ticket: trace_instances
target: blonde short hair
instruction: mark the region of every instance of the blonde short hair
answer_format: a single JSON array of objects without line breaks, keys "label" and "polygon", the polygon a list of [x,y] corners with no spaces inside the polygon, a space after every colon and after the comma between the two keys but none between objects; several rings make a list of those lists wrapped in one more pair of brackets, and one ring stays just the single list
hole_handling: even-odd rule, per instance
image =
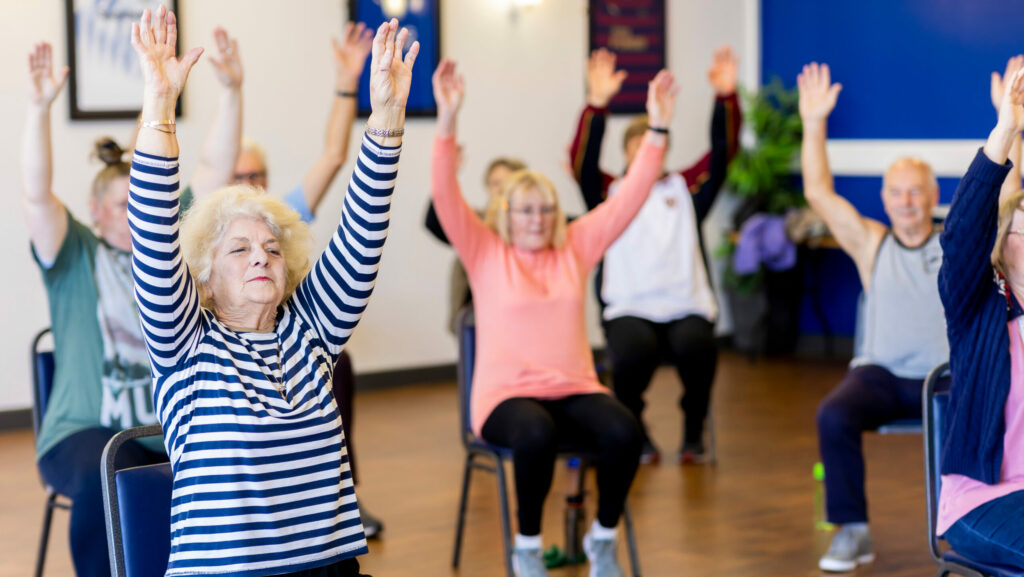
[{"label": "blonde short hair", "polygon": [[265,170],[267,164],[266,157],[266,153],[260,144],[253,140],[245,137],[243,137],[240,144],[240,153],[250,153],[256,156]]},{"label": "blonde short hair", "polygon": [[937,178],[933,169],[930,164],[922,159],[915,157],[901,157],[894,161],[886,170],[883,180],[883,186],[885,180],[887,180],[890,174],[897,169],[907,167],[919,170],[924,176],[927,183],[931,190],[938,190],[938,185]]},{"label": "blonde short hair", "polygon": [[272,197],[259,188],[241,184],[226,187],[196,200],[183,217],[179,235],[183,257],[199,289],[201,305],[214,310],[215,304],[208,284],[212,267],[214,252],[221,242],[230,224],[237,218],[251,218],[262,220],[271,230],[279,242],[286,269],[286,283],[282,302],[290,297],[309,269],[309,258],[312,242],[309,228],[296,211],[280,200]]},{"label": "blonde short hair", "polygon": [[1008,238],[1014,214],[1019,210],[1024,210],[1024,207],[1021,206],[1024,201],[1024,189],[1015,192],[1009,195],[1000,202],[998,212],[998,222],[996,239],[990,255],[990,261],[992,265],[996,270],[1004,275],[1006,274],[1006,267],[1003,258],[1003,252],[1007,238]]},{"label": "blonde short hair", "polygon": [[510,174],[503,186],[502,192],[489,207],[485,215],[485,223],[500,236],[506,245],[511,245],[512,241],[509,220],[510,205],[513,199],[517,194],[531,189],[538,192],[546,198],[547,202],[555,205],[556,209],[555,223],[552,238],[552,247],[561,248],[565,244],[567,229],[567,220],[559,201],[556,189],[550,180],[538,171],[523,169]]}]

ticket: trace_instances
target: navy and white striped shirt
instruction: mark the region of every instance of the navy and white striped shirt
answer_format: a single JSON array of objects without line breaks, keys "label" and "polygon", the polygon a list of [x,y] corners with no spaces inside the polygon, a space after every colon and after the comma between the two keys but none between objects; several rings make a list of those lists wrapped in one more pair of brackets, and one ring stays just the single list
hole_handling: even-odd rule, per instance
[{"label": "navy and white striped shirt", "polygon": [[155,402],[173,472],[170,557],[166,576],[209,575],[261,577],[323,566],[367,552],[351,477],[341,422],[331,387],[333,365],[364,310],[374,284],[387,231],[400,148],[380,147],[365,136],[345,200],[340,224],[327,248],[290,298],[279,307],[274,333],[236,333],[218,321],[211,311],[201,308],[196,287],[182,259],[178,238],[179,190],[177,159],[135,153],[131,172],[129,213],[137,300],[153,367]]}]

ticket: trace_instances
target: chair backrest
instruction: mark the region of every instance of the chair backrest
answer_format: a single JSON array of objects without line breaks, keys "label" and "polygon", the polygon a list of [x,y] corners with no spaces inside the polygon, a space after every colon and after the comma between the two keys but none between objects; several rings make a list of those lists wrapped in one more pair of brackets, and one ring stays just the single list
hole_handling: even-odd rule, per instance
[{"label": "chair backrest", "polygon": [[940,464],[945,418],[949,400],[948,380],[942,378],[949,375],[948,363],[943,363],[933,369],[926,378],[922,396],[923,435],[925,466],[928,538],[931,556],[937,563],[941,561],[941,551],[936,533],[936,521],[938,502],[941,486]]},{"label": "chair backrest", "polygon": [[33,339],[30,352],[30,361],[32,369],[33,385],[32,389],[33,395],[33,429],[37,438],[45,415],[53,383],[55,368],[54,351],[49,338],[51,334],[50,328],[44,328]]},{"label": "chair backrest", "polygon": [[458,344],[457,378],[460,425],[460,437],[463,443],[467,444],[476,437],[472,433],[471,425],[470,408],[473,372],[475,363],[475,337],[476,331],[474,310],[471,304],[463,307],[459,312],[456,319],[456,333]]},{"label": "chair backrest", "polygon": [[103,491],[108,547],[113,577],[164,577],[170,552],[170,523],[172,474],[169,462],[117,470],[115,466],[118,451],[124,443],[137,438],[161,435],[161,429],[158,424],[123,430],[112,437],[104,450],[102,458],[104,482]]}]

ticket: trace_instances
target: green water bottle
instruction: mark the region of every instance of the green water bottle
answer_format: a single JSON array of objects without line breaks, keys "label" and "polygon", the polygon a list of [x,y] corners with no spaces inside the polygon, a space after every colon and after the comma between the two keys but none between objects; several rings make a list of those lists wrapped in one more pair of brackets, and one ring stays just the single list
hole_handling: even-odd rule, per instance
[{"label": "green water bottle", "polygon": [[816,530],[827,531],[831,531],[834,526],[827,521],[824,490],[825,470],[823,463],[817,462],[813,465],[812,474],[815,483],[814,506],[814,525]]}]

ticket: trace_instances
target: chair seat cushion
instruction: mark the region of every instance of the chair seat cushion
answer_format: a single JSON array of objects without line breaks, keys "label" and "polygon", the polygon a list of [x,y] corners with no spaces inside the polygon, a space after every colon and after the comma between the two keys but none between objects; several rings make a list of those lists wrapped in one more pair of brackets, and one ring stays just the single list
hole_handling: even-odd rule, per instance
[{"label": "chair seat cushion", "polygon": [[950,549],[941,556],[944,562],[957,564],[980,572],[991,577],[1024,577],[1024,571],[1019,570],[1003,566],[980,563],[965,557]]},{"label": "chair seat cushion", "polygon": [[879,433],[883,434],[920,433],[923,431],[923,423],[921,419],[899,419],[884,424],[877,429]]}]

